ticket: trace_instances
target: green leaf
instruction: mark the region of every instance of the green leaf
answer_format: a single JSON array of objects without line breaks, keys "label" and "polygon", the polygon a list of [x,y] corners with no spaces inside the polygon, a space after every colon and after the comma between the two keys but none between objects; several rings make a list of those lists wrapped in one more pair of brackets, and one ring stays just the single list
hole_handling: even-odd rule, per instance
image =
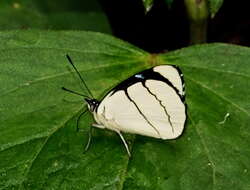
[{"label": "green leaf", "polygon": [[83,149],[88,137],[87,136],[88,127],[92,121],[91,117],[84,118],[81,124],[84,133],[76,133],[76,119],[82,111],[84,106],[82,98],[62,91],[61,87],[63,86],[86,94],[78,78],[73,72],[65,56],[66,54],[70,55],[95,96],[99,98],[122,78],[127,78],[131,72],[141,70],[144,66],[147,53],[124,42],[102,34],[86,32],[64,32],[26,31],[20,32],[0,32],[1,50],[0,62],[1,66],[0,75],[1,96],[0,105],[0,189],[51,189],[55,188],[66,189],[90,189],[94,187],[101,189],[105,187],[114,188],[120,186],[128,163],[128,158],[119,138],[111,132],[96,131],[93,138],[94,143],[90,150],[87,154],[83,154]]},{"label": "green leaf", "polygon": [[221,7],[224,1],[225,0],[209,0],[209,4],[210,12],[212,19],[214,17]]},{"label": "green leaf", "polygon": [[169,171],[174,172],[175,176],[170,176],[174,182],[179,184],[181,189],[247,189],[250,185],[249,179],[250,175],[249,171],[250,167],[250,152],[248,148],[250,143],[250,127],[249,129],[250,115],[250,49],[244,47],[221,44],[211,44],[209,45],[195,46],[161,56],[163,63],[175,64],[180,66],[184,74],[186,85],[188,112],[188,124],[185,135],[171,148],[179,151],[172,152],[173,161],[168,165],[176,165],[169,167]]},{"label": "green leaf", "polygon": [[46,0],[42,1],[38,0],[29,1],[11,0],[4,0],[1,5],[0,10],[1,15],[0,22],[0,30],[21,29],[33,28],[34,29],[50,29],[63,30],[67,29],[96,31],[100,32],[111,33],[111,29],[106,16],[102,10],[100,6],[96,0],[75,1],[63,0],[62,1],[56,0],[52,1]]},{"label": "green leaf", "polygon": [[153,5],[154,1],[155,0],[142,0],[145,10],[145,13],[149,12],[151,9]]},{"label": "green leaf", "polygon": [[[196,46],[160,55],[151,55],[129,44],[109,36],[97,33],[87,32],[73,32],[15,31],[15,32],[0,32],[1,49],[0,64],[1,64],[0,77],[0,189],[174,189],[178,190],[209,189],[247,189],[250,185],[249,179],[250,159],[249,144],[250,86],[249,80],[250,68],[249,62],[250,54],[249,48],[220,44]],[[117,135],[107,130],[94,129],[93,142],[88,152],[83,155],[83,148],[88,138],[87,131],[93,120],[90,114],[82,118],[80,124],[82,132],[76,132],[76,120],[79,115],[86,107],[83,103],[82,98],[60,90],[63,86],[82,93],[87,93],[65,58],[65,54],[69,54],[96,98],[100,99],[104,94],[118,83],[133,74],[156,64],[178,64],[184,73],[186,84],[188,111],[188,122],[183,135],[178,139],[165,141],[136,135],[126,135],[132,152],[132,157],[128,158],[126,151]],[[229,117],[224,118],[229,113]]]}]

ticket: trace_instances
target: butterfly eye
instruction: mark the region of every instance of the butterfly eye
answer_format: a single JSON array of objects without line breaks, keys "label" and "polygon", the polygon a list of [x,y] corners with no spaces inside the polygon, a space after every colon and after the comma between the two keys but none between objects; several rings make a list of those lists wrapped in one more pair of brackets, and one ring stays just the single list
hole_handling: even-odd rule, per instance
[{"label": "butterfly eye", "polygon": [[98,105],[99,103],[97,100],[93,99],[91,100],[86,100],[88,104],[89,109],[91,112],[95,112],[94,111]]}]

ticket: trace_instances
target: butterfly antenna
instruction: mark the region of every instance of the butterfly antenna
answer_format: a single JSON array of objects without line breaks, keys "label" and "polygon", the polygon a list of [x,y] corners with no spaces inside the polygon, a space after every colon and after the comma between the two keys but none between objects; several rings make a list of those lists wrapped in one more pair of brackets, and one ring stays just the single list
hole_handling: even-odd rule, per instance
[{"label": "butterfly antenna", "polygon": [[68,54],[66,56],[70,64],[71,64],[78,75],[80,79],[84,85],[88,92],[91,97],[94,98],[93,94],[92,94],[87,85],[83,79],[79,72],[73,63],[73,62]]},{"label": "butterfly antenna", "polygon": [[64,87],[62,87],[62,90],[64,90],[73,94],[74,94],[88,98],[89,98],[89,97],[83,94],[70,90]]}]

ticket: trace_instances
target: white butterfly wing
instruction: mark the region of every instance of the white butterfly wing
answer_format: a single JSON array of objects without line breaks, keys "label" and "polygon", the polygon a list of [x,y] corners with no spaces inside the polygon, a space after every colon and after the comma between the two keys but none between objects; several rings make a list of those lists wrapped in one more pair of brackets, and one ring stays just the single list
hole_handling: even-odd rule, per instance
[{"label": "white butterfly wing", "polygon": [[183,75],[179,69],[178,68],[178,67],[170,65],[161,65],[153,68],[153,71],[157,72],[170,81],[173,86],[178,90],[179,95],[184,96],[185,94],[183,80]]},{"label": "white butterfly wing", "polygon": [[[105,127],[112,130],[115,129],[124,132],[128,132],[134,134],[141,134],[141,135],[157,137],[157,133],[151,128],[135,106],[134,103],[129,100],[127,95],[126,95],[125,91],[118,91],[110,97],[106,97],[101,103],[98,108],[97,116],[101,123],[105,125]],[[131,117],[132,115],[132,119],[130,119]],[[125,115],[128,114],[127,116]]]},{"label": "white butterfly wing", "polygon": [[186,119],[185,106],[181,100],[180,96],[177,94],[175,89],[164,82],[156,80],[146,80],[144,83],[138,82],[130,86],[125,90],[119,90],[115,92],[111,91],[102,101],[97,109],[96,120],[101,123],[107,128],[141,135],[165,139],[173,139],[178,137],[182,133]]}]

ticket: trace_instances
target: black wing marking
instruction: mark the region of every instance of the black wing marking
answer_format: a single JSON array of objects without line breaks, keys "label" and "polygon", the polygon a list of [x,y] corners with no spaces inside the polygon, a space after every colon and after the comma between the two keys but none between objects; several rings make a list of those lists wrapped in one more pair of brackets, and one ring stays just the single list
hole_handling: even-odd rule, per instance
[{"label": "black wing marking", "polygon": [[[183,102],[185,101],[185,96],[181,96],[179,93],[179,90],[166,78],[159,73],[154,71],[153,72],[153,68],[151,68],[138,73],[134,75],[123,81],[110,91],[114,91],[109,95],[111,96],[115,93],[120,90],[122,90],[126,91],[127,88],[132,85],[138,82],[143,82],[141,83],[145,84],[145,81],[150,79],[155,80],[161,81],[167,84],[172,87]],[[180,76],[182,83],[183,84],[184,84],[183,75],[180,70],[177,66],[174,66],[174,68],[176,68]]]},{"label": "black wing marking", "polygon": [[183,74],[179,67],[175,65],[170,65],[172,66],[176,69],[181,79],[182,86],[184,95],[182,97],[182,101],[185,102],[185,83]]},{"label": "black wing marking", "polygon": [[128,99],[133,103],[140,114],[141,116],[142,114],[142,116],[149,125],[156,131],[159,136],[160,138],[161,136],[159,132],[155,126],[150,122],[140,109],[134,100],[132,100],[132,99],[129,95],[127,90],[125,90],[125,93]]},{"label": "black wing marking", "polygon": [[162,108],[163,108],[166,115],[168,119],[168,123],[169,122],[172,129],[173,134],[174,132],[173,124],[172,124],[170,116],[167,111],[165,106],[162,104],[162,100],[158,99],[158,97],[152,92],[150,90],[145,84],[144,82],[143,85],[151,95],[155,97],[155,98],[159,103]]}]

